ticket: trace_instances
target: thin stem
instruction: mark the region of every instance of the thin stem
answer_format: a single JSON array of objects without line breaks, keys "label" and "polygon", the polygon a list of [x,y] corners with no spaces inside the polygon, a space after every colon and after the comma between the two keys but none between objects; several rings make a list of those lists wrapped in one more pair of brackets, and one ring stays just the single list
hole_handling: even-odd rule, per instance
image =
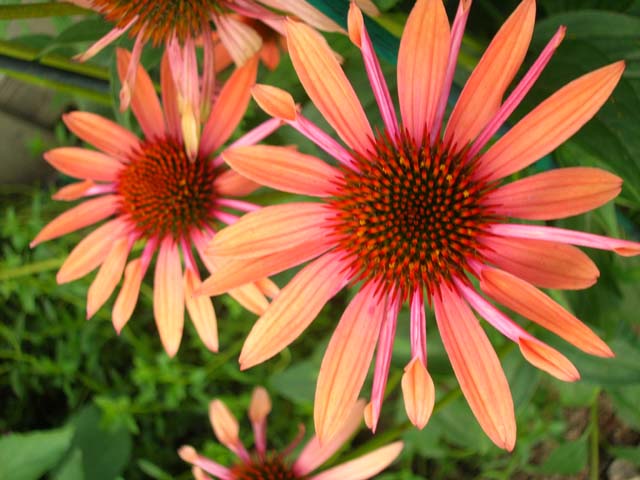
[{"label": "thin stem", "polygon": [[91,13],[89,10],[70,3],[62,2],[42,2],[40,3],[10,5],[6,5],[0,6],[0,20],[9,20],[35,18],[42,18],[58,16],[65,16]]},{"label": "thin stem", "polygon": [[599,429],[598,418],[599,396],[600,390],[597,389],[591,408],[590,415],[590,472],[589,476],[590,480],[599,480]]},{"label": "thin stem", "polygon": [[62,257],[60,258],[55,258],[7,269],[0,269],[0,281],[8,280],[24,276],[32,275],[38,273],[50,271],[59,268],[63,263],[66,257]]}]

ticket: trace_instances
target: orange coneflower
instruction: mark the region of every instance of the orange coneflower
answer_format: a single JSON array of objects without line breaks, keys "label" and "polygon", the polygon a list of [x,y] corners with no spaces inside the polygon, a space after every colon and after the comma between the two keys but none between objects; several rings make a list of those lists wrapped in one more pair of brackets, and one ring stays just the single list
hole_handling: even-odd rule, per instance
[{"label": "orange coneflower", "polygon": [[[215,69],[228,65],[229,56],[239,67],[259,52],[267,65],[273,67],[279,60],[278,47],[271,32],[284,33],[284,18],[279,12],[295,16],[316,28],[326,31],[341,31],[341,27],[304,0],[88,0],[69,0],[77,5],[98,11],[109,21],[115,24],[114,28],[85,52],[77,56],[78,60],[85,61],[127,32],[135,41],[132,53],[133,60],[124,78],[120,95],[122,111],[129,107],[137,68],[144,44],[150,42],[154,45],[165,44],[168,48],[171,44],[188,45],[201,38],[205,52],[213,51],[215,40],[219,40],[225,51],[218,54],[221,65]],[[378,12],[371,0],[358,0],[361,6],[373,15]],[[215,23],[216,31],[212,36],[209,22]],[[173,73],[179,73],[177,66],[172,66]]]},{"label": "orange coneflower", "polygon": [[514,447],[516,427],[509,386],[496,355],[471,308],[519,346],[526,360],[564,381],[579,379],[577,370],[562,354],[533,337],[477,292],[473,280],[479,280],[480,290],[489,298],[547,328],[588,353],[608,358],[614,354],[592,331],[538,288],[581,289],[595,284],[599,271],[590,259],[573,245],[612,250],[622,255],[640,254],[638,243],[546,226],[510,223],[508,219],[551,220],[583,213],[607,202],[621,192],[620,178],[596,168],[566,168],[547,172],[502,185],[501,181],[552,151],[592,117],[613,91],[625,67],[621,61],[579,77],[543,102],[485,151],[484,147],[533,84],[562,39],[565,28],[560,28],[532,67],[503,103],[502,98],[524,59],[535,21],[535,1],[524,0],[496,35],[467,82],[444,128],[443,117],[471,1],[461,1],[451,29],[441,0],[418,0],[409,16],[401,41],[398,62],[399,121],[359,9],[352,3],[349,15],[349,36],[361,50],[385,128],[373,131],[354,91],[323,38],[305,25],[289,21],[287,40],[292,62],[308,95],[347,146],[343,146],[298,112],[290,95],[271,86],[254,86],[254,98],[271,114],[289,123],[338,160],[340,167],[284,148],[263,146],[228,149],[222,157],[246,177],[281,190],[320,197],[321,201],[272,206],[249,214],[214,238],[206,253],[225,263],[200,289],[209,294],[312,260],[290,281],[249,333],[240,357],[241,368],[248,368],[273,356],[297,338],[331,297],[350,283],[361,285],[336,328],[323,360],[316,390],[315,423],[319,438],[329,439],[339,428],[359,394],[377,346],[371,403],[365,412],[368,425],[376,428],[387,379],[398,312],[404,301],[410,304],[411,359],[401,382],[409,420],[423,428],[434,406],[434,386],[427,369],[425,302],[433,305],[439,332],[464,395],[483,429],[498,446],[510,450]]},{"label": "orange coneflower", "polygon": [[303,449],[297,459],[292,462],[287,460],[305,433],[301,425],[300,434],[292,443],[281,452],[267,450],[267,417],[271,410],[271,402],[268,394],[264,388],[259,387],[254,390],[248,414],[254,431],[255,451],[250,453],[245,447],[239,437],[239,426],[237,420],[222,401],[216,399],[210,403],[209,416],[214,432],[218,439],[238,457],[236,464],[230,467],[226,467],[206,457],[200,456],[192,446],[184,446],[178,451],[181,458],[194,466],[193,471],[196,480],[210,479],[206,472],[221,480],[243,480],[264,479],[293,480],[297,479],[320,480],[363,480],[371,478],[386,468],[395,460],[402,450],[402,442],[396,442],[377,449],[365,455],[316,474],[311,474],[338,451],[342,446],[357,430],[361,422],[364,405],[364,401],[357,401],[350,412],[345,423],[337,434],[330,442],[320,443],[317,437],[313,437]]},{"label": "orange coneflower", "polygon": [[[176,354],[182,337],[185,305],[203,342],[210,350],[218,351],[218,339],[215,313],[210,299],[192,295],[201,283],[194,249],[210,271],[215,268],[202,254],[206,244],[214,236],[214,220],[231,223],[238,219],[228,209],[244,212],[256,210],[257,206],[239,199],[227,198],[242,196],[257,188],[256,184],[224,167],[220,157],[214,155],[228,139],[244,115],[256,77],[257,57],[251,60],[233,73],[208,111],[202,132],[206,139],[192,155],[188,150],[189,143],[179,112],[180,100],[166,54],[161,65],[163,110],[147,73],[139,66],[132,101],[132,109],[144,134],[143,139],[109,120],[87,112],[72,112],[63,117],[68,129],[100,151],[74,147],[56,148],[45,153],[45,159],[60,171],[83,181],[63,188],[54,198],[66,200],[94,197],[62,214],[47,225],[32,242],[32,246],[115,216],[82,240],[69,255],[57,275],[58,283],[65,283],[79,278],[101,266],[88,292],[87,317],[91,317],[107,300],[124,274],[124,282],[113,309],[113,325],[119,333],[129,319],[135,307],[141,283],[156,251],[158,252],[154,279],[154,314],[163,345],[169,355]],[[278,289],[272,282],[263,279],[228,292],[251,311],[262,314],[268,304],[264,294],[273,295]],[[259,141],[278,127],[281,121],[275,119],[265,122],[237,140],[235,145],[247,145]],[[123,77],[131,61],[129,51],[117,50],[118,73]],[[144,243],[141,256],[124,265],[136,242]],[[200,123],[185,130],[200,133]],[[198,86],[197,78],[190,82]]]}]

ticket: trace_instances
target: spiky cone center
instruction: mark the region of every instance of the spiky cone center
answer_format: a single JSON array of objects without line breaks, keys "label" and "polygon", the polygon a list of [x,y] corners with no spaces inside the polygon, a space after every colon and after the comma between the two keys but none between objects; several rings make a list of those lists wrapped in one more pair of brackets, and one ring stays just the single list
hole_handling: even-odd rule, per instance
[{"label": "spiky cone center", "polygon": [[120,213],[130,217],[142,237],[159,237],[172,236],[177,239],[188,235],[194,228],[201,229],[211,223],[216,196],[214,186],[215,172],[210,160],[199,156],[192,162],[189,158],[182,143],[169,137],[143,142],[138,150],[131,153],[129,162],[122,170],[116,183],[117,191],[121,198]]},{"label": "spiky cone center", "polygon": [[124,28],[133,20],[138,18],[129,31],[130,37],[136,37],[141,31],[145,41],[151,40],[155,46],[175,36],[182,42],[187,38],[196,38],[203,32],[203,22],[208,22],[212,14],[221,11],[228,1],[224,0],[93,0],[92,5],[105,16],[107,20],[114,23],[117,27]]},{"label": "spiky cone center", "polygon": [[337,186],[337,193],[329,202],[335,213],[332,222],[339,247],[355,275],[355,281],[375,282],[381,290],[401,300],[406,300],[413,291],[425,289],[429,297],[442,282],[452,282],[453,276],[463,276],[464,271],[469,270],[469,259],[478,258],[478,239],[484,226],[494,219],[483,206],[482,199],[493,187],[482,181],[474,180],[474,159],[469,159],[465,153],[451,153],[447,146],[438,141],[431,145],[424,143],[418,146],[405,131],[395,141],[386,134],[378,134],[369,153],[353,155],[355,169],[343,167],[343,178]]},{"label": "spiky cone center", "polygon": [[279,455],[267,455],[264,459],[254,458],[249,462],[236,465],[231,469],[232,477],[236,480],[301,480],[305,478],[294,474],[290,466],[285,463]]}]

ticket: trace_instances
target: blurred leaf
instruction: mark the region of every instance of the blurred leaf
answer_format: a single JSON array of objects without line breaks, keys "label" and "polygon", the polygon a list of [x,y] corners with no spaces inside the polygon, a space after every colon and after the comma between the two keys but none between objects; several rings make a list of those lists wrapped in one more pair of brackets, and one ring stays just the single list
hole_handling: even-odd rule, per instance
[{"label": "blurred leaf", "polygon": [[638,466],[640,466],[640,446],[630,447],[612,446],[608,448],[609,452],[617,458],[628,460]]},{"label": "blurred leaf", "polygon": [[640,430],[640,411],[638,408],[638,400],[640,397],[640,385],[633,385],[635,386],[630,386],[613,389],[608,389],[607,392],[611,398],[616,414],[628,424],[634,427],[635,429]]},{"label": "blurred leaf", "polygon": [[83,459],[82,450],[75,448],[53,476],[53,480],[84,480],[85,478],[83,467]]},{"label": "blurred leaf", "polygon": [[112,27],[102,20],[93,18],[74,23],[64,30],[56,37],[40,52],[40,56],[63,46],[72,45],[81,42],[87,42],[97,40],[110,31]]},{"label": "blurred leaf", "polygon": [[39,431],[22,434],[15,433],[0,438],[0,478],[15,480],[36,480],[58,463],[70,445],[73,434],[72,428],[65,427],[60,429],[47,431]]},{"label": "blurred leaf", "polygon": [[576,441],[568,441],[559,446],[554,450],[550,454],[541,466],[535,469],[538,473],[545,475],[557,474],[560,475],[571,475],[579,473],[586,467],[588,455],[587,435],[584,435]]},{"label": "blurred leaf", "polygon": [[159,467],[153,463],[149,461],[144,459],[140,459],[137,463],[139,467],[145,474],[154,479],[159,480],[173,480],[174,477],[170,475]]},{"label": "blurred leaf", "polygon": [[296,403],[310,404],[314,402],[315,388],[319,364],[312,361],[304,361],[291,366],[282,372],[274,374],[271,378],[270,384],[274,391]]},{"label": "blurred leaf", "polygon": [[42,2],[38,3],[9,5],[0,5],[0,20],[8,20],[34,18],[39,18],[57,16],[66,16],[87,13],[86,9],[69,3],[51,2]]},{"label": "blurred leaf", "polygon": [[582,382],[605,386],[616,386],[638,384],[640,383],[640,351],[638,347],[639,340],[614,339],[609,345],[617,356],[609,359],[596,357],[579,352],[575,354],[572,358],[581,374]]}]

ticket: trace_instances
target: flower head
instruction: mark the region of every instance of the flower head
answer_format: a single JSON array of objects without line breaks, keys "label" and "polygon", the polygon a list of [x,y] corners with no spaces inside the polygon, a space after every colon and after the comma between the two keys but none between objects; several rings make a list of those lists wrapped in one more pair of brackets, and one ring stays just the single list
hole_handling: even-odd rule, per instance
[{"label": "flower head", "polygon": [[194,477],[198,480],[210,479],[204,472],[223,480],[258,480],[267,479],[290,480],[300,479],[317,480],[362,480],[371,478],[387,467],[395,460],[402,450],[402,442],[396,442],[377,449],[363,456],[316,474],[311,474],[339,450],[356,431],[360,424],[364,407],[364,401],[356,401],[344,425],[330,442],[320,444],[317,437],[313,437],[303,449],[295,461],[288,460],[292,452],[304,435],[304,430],[301,425],[300,435],[286,448],[281,452],[267,450],[267,417],[271,410],[271,401],[265,389],[259,387],[254,390],[249,410],[249,417],[254,431],[255,450],[251,452],[246,449],[239,437],[239,425],[237,420],[221,400],[211,401],[209,412],[210,419],[216,438],[237,456],[238,460],[233,466],[226,467],[201,455],[191,446],[183,446],[179,451],[180,458],[194,465]]},{"label": "flower head", "polygon": [[[599,269],[575,245],[616,251],[623,256],[640,254],[639,243],[545,226],[511,223],[509,219],[552,220],[582,213],[606,203],[621,191],[621,179],[594,167],[557,169],[504,184],[503,180],[552,151],[593,116],[613,91],[625,67],[619,61],[576,79],[544,101],[486,150],[486,146],[530,88],[565,35],[561,26],[531,68],[503,102],[503,96],[520,68],[533,33],[535,1],[524,0],[500,29],[469,78],[446,124],[443,120],[463,32],[471,2],[462,0],[451,28],[441,0],[418,0],[409,16],[401,41],[398,60],[399,119],[358,8],[352,2],[349,17],[349,37],[360,49],[384,125],[373,131],[354,91],[324,39],[306,26],[290,20],[287,41],[294,67],[311,100],[347,146],[343,146],[299,113],[290,94],[271,86],[254,86],[254,98],[267,112],[295,128],[340,162],[338,168],[313,157],[277,147],[260,146],[228,149],[223,156],[226,162],[252,180],[281,190],[318,197],[320,201],[271,206],[250,214],[217,235],[206,250],[212,258],[225,259],[225,266],[204,282],[202,292],[212,293],[307,262],[255,324],[246,341],[239,360],[244,369],[270,358],[300,335],[330,298],[347,285],[359,284],[359,290],[343,314],[326,351],[316,387],[315,426],[321,439],[331,439],[358,397],[377,346],[371,401],[364,415],[369,426],[376,428],[390,365],[398,311],[405,302],[410,306],[411,358],[401,384],[408,416],[417,427],[425,426],[434,406],[434,386],[427,369],[425,304],[432,304],[440,335],[466,399],[483,429],[498,446],[510,450],[514,447],[516,427],[509,386],[498,359],[472,309],[519,346],[526,360],[560,379],[571,382],[580,376],[568,359],[527,332],[494,305],[492,300],[548,329],[590,354],[607,357],[614,354],[587,326],[537,288],[580,289],[595,284]],[[479,281],[481,296],[472,280]],[[263,160],[273,159],[267,169]]]},{"label": "flower head", "polygon": [[[209,349],[218,351],[218,339],[215,313],[210,298],[193,296],[201,282],[194,249],[210,271],[217,267],[201,253],[214,234],[215,222],[232,223],[238,219],[228,209],[244,212],[258,209],[255,205],[232,197],[242,197],[258,186],[224,166],[219,156],[215,156],[239,124],[250,99],[250,89],[255,81],[257,62],[255,58],[232,74],[211,106],[202,131],[205,139],[190,153],[188,132],[200,133],[200,122],[185,130],[179,111],[180,101],[166,55],[161,70],[163,109],[156,95],[153,84],[145,71],[138,66],[132,109],[144,134],[142,140],[126,129],[102,117],[86,112],[72,112],[63,117],[70,131],[99,150],[73,147],[56,148],[45,153],[45,159],[60,171],[82,181],[63,188],[54,198],[65,200],[89,199],[62,214],[45,226],[33,241],[32,246],[113,217],[82,240],[69,255],[56,276],[59,284],[75,280],[100,267],[88,293],[87,318],[91,317],[108,299],[124,274],[124,282],[113,308],[113,325],[119,333],[133,313],[142,281],[155,253],[157,257],[154,284],[154,314],[164,348],[171,356],[177,352],[182,335],[185,305],[202,340]],[[274,295],[278,289],[272,282],[262,279],[228,292],[251,311],[262,314],[268,304],[264,294]],[[259,141],[278,127],[281,122],[274,119],[264,123],[237,140],[235,145],[247,145]],[[128,51],[118,50],[118,69],[122,78],[131,60]],[[141,256],[125,264],[135,244],[143,245]]]}]

